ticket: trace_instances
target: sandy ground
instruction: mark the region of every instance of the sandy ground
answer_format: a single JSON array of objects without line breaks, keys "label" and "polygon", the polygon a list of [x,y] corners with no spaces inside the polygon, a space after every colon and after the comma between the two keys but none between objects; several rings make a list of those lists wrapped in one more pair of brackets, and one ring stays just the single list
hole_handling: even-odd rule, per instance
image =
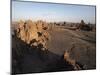
[{"label": "sandy ground", "polygon": [[96,33],[95,32],[87,31],[80,31],[78,30],[74,31],[76,30],[62,29],[57,27],[56,29],[56,27],[51,30],[49,30],[50,36],[50,40],[49,40],[47,45],[49,50],[50,51],[56,54],[61,55],[65,52],[64,51],[69,50],[74,46],[72,45],[76,46],[70,51],[70,56],[77,61],[85,65],[86,68],[91,69],[95,69],[96,67],[96,35],[95,37]]},{"label": "sandy ground", "polygon": [[31,46],[15,36],[12,36],[12,73],[20,74],[25,73],[33,73],[48,72],[65,71],[70,71],[74,70],[72,65],[71,65],[63,59],[64,50],[65,51],[69,51],[70,53],[70,58],[75,60],[78,64],[79,65],[80,63],[80,67],[82,65],[83,70],[90,69],[95,69],[96,67],[96,36],[95,32],[83,31],[78,31],[80,30],[75,31],[75,30],[64,29],[57,27],[58,28],[53,28],[53,29],[48,31],[50,36],[48,42],[47,41],[48,50],[46,51],[42,51],[39,45],[38,49],[37,47],[31,47]]}]

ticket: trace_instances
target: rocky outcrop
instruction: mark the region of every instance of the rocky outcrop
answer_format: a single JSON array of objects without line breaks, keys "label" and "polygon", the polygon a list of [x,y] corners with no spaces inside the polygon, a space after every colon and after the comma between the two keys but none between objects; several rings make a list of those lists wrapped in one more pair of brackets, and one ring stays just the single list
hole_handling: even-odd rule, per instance
[{"label": "rocky outcrop", "polygon": [[70,53],[66,51],[64,53],[64,59],[67,63],[68,61],[68,64],[72,65],[75,71],[76,70],[81,70],[82,69],[79,64],[77,64],[75,60],[70,58]]},{"label": "rocky outcrop", "polygon": [[19,38],[28,44],[31,44],[31,46],[35,45],[35,46],[39,44],[42,44],[45,49],[42,50],[48,49],[47,48],[46,42],[49,40],[49,33],[47,32],[49,27],[48,28],[48,24],[46,22],[39,20],[35,22],[34,22],[30,20],[25,21],[25,22],[21,20],[20,20],[17,26],[18,26],[15,33],[16,33],[17,37]]}]

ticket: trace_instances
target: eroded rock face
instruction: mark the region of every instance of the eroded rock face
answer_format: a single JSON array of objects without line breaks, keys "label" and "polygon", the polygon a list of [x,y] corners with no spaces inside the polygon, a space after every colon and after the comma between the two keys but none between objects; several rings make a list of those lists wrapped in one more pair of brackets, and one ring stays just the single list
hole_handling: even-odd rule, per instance
[{"label": "eroded rock face", "polygon": [[35,22],[34,22],[30,20],[25,21],[25,22],[21,20],[20,22],[19,20],[18,27],[16,30],[16,34],[18,38],[19,38],[28,44],[30,44],[32,47],[33,45],[36,46],[41,44],[43,46],[43,50],[47,49],[47,44],[46,46],[48,39],[49,41],[49,33],[47,32],[48,28],[49,28],[47,23],[43,21],[39,20]]},{"label": "eroded rock face", "polygon": [[69,63],[69,64],[73,66],[74,70],[81,70],[82,69],[79,64],[77,64],[75,60],[70,57],[70,53],[66,51],[64,53],[64,60]]}]

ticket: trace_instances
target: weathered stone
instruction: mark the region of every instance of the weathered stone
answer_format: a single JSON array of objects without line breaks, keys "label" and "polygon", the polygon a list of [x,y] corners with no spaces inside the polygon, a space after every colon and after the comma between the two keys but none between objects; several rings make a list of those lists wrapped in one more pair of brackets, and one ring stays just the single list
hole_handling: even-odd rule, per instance
[{"label": "weathered stone", "polygon": [[30,46],[35,45],[42,44],[43,46],[43,47],[47,49],[47,48],[46,44],[49,39],[49,33],[47,32],[48,28],[49,28],[47,23],[43,21],[39,20],[35,22],[33,22],[30,20],[25,21],[25,22],[21,20],[20,20],[18,24],[17,32],[17,36],[22,40],[28,44],[30,44],[30,43],[34,38],[36,41],[36,42],[32,44],[31,42],[32,45]]}]

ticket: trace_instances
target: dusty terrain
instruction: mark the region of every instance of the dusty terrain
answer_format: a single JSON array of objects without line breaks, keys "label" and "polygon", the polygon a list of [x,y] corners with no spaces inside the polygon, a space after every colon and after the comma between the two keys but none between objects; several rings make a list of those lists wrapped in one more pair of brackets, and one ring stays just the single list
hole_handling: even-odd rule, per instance
[{"label": "dusty terrain", "polygon": [[23,21],[21,21],[17,23],[15,23],[16,28],[12,28],[12,66],[12,72],[13,74],[30,73],[50,72],[61,71],[67,71],[78,70],[82,70],[95,69],[96,67],[96,32],[91,30],[87,31],[88,30],[77,29],[77,27],[67,27],[67,25],[65,26],[58,26],[53,24],[49,25],[49,24],[45,22],[40,20],[41,21],[34,22],[30,20],[29,20],[25,22]]},{"label": "dusty terrain", "polygon": [[95,32],[91,32],[90,30],[90,32],[84,31],[77,31],[66,29],[61,28],[63,29],[61,29],[57,27],[56,27],[51,30],[49,32],[51,36],[51,38],[48,43],[48,50],[49,50],[54,53],[60,55],[62,55],[64,53],[65,49],[66,51],[69,50],[74,46],[74,48],[69,52],[72,54],[70,54],[72,58],[81,63],[86,65],[88,69],[94,69],[96,66],[96,36]]}]

